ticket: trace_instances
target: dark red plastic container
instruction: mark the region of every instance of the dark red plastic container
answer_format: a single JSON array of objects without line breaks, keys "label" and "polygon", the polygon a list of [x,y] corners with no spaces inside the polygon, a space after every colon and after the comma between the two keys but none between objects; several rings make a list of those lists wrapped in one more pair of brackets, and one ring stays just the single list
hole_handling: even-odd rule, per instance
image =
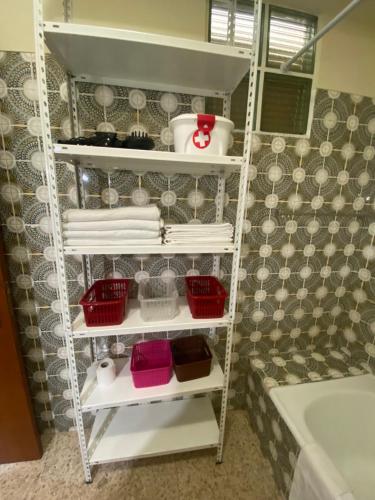
[{"label": "dark red plastic container", "polygon": [[191,313],[193,318],[199,319],[218,318],[224,316],[224,306],[227,295],[226,291],[217,278],[210,276],[193,276],[189,277],[185,277],[187,292],[186,294]]},{"label": "dark red plastic container", "polygon": [[80,301],[83,308],[86,325],[91,327],[100,326],[107,326],[120,324],[123,322],[125,314],[130,280],[126,279],[107,279],[96,281],[86,292]]},{"label": "dark red plastic container", "polygon": [[203,336],[201,335],[193,335],[195,336],[177,338],[171,341],[171,346],[174,368],[177,380],[182,382],[208,376],[210,374],[211,368],[212,354]]}]

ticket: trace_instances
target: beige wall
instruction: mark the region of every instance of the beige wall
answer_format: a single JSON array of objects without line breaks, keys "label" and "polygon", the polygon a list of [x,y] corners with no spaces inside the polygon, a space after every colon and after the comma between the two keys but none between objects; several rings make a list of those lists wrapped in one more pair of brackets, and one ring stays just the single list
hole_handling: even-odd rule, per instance
[{"label": "beige wall", "polygon": [[[73,14],[75,22],[101,24],[162,33],[204,40],[207,39],[208,15],[207,0],[106,0],[73,0]],[[375,31],[368,21],[372,13],[367,13],[364,7],[362,18],[358,16],[361,12],[350,15],[325,36],[318,45],[317,57],[316,87],[329,88],[362,95],[375,96],[375,64],[373,63],[375,55]],[[1,11],[6,12],[6,22],[1,22],[0,39],[0,50],[32,51],[34,47],[32,21],[32,0],[0,0]],[[49,20],[62,20],[62,0],[45,0],[45,13]],[[331,11],[329,14],[322,13],[318,19],[321,27],[333,16]],[[277,0],[278,4],[284,4],[283,0]]]},{"label": "beige wall", "polygon": [[[318,88],[334,89],[356,94],[375,97],[375,29],[370,27],[366,24],[358,22],[358,20],[349,16],[345,19],[322,38],[318,45],[317,72],[316,84]],[[331,17],[321,15],[319,25],[324,25]]]},{"label": "beige wall", "polygon": [[[143,31],[150,31],[189,38],[206,40],[208,31],[208,0],[73,0],[73,21],[79,23],[89,23],[117,27],[123,27]],[[0,50],[27,51],[34,51],[34,46],[32,15],[32,0],[0,0],[0,45]],[[63,20],[62,13],[63,0],[44,0],[46,20]],[[4,11],[5,16],[1,16]]]}]

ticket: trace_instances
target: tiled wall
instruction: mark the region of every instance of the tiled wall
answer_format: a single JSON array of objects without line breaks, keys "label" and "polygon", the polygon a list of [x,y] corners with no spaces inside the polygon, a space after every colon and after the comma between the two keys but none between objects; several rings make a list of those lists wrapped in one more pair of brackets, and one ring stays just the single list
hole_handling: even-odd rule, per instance
[{"label": "tiled wall", "polygon": [[[329,344],[351,349],[361,358],[374,358],[374,278],[367,279],[373,267],[374,209],[374,152],[371,143],[375,129],[375,105],[370,99],[319,90],[317,97],[312,135],[310,141],[268,136],[255,137],[241,263],[240,284],[232,360],[230,400],[232,406],[243,406],[248,357],[257,353],[274,354]],[[57,286],[45,175],[42,154],[34,64],[32,54],[4,53],[0,56],[0,123],[1,145],[0,157],[2,228],[7,250],[17,319],[37,416],[41,426],[55,424],[59,430],[74,425]],[[166,176],[150,173],[139,175],[116,171],[86,170],[84,174],[87,207],[103,207],[133,204],[158,203],[165,219],[183,223],[195,218],[207,223],[214,220],[217,179],[213,177]],[[204,110],[203,98],[115,87],[79,84],[79,117],[82,134],[90,134],[96,130],[116,130],[121,137],[134,129],[146,130],[155,140],[157,149],[169,150],[173,146],[168,124],[172,117],[185,112]],[[154,276],[173,273],[182,287],[182,276],[192,273],[210,273],[212,266],[212,256],[187,256],[93,257],[92,264],[95,279],[111,275],[138,278],[145,273]],[[67,94],[63,73],[54,60],[48,58],[48,76],[53,132],[58,139],[69,136]],[[62,209],[75,206],[76,198],[73,171],[64,165],[57,165]],[[76,305],[83,291],[81,260],[69,256],[67,266],[73,316],[78,310]],[[238,176],[227,179],[225,218],[234,222]],[[126,355],[134,339],[109,338],[109,346],[113,355]],[[81,380],[89,361],[89,344],[80,340],[76,345]],[[223,283],[229,285],[231,259],[224,256],[221,265]],[[222,330],[214,340],[219,358],[224,356],[225,334]],[[241,136],[236,134],[232,154],[241,154]]]},{"label": "tiled wall", "polygon": [[300,450],[300,448],[294,436],[281,416],[265,389],[263,376],[261,371],[255,371],[251,366],[247,378],[247,394],[246,399],[249,416],[249,421],[255,433],[259,438],[260,447],[264,456],[268,459],[271,465],[275,482],[283,499],[288,499],[297,460]]},{"label": "tiled wall", "polygon": [[375,171],[375,99],[331,91],[318,90],[316,98],[311,136],[309,140],[289,137],[255,137],[248,202],[244,239],[237,326],[234,341],[232,387],[238,394],[243,393],[248,357],[260,355],[270,360],[274,356],[274,371],[278,370],[279,354],[327,347],[343,349],[337,356],[350,353],[360,362],[374,364],[375,316],[374,289]]},{"label": "tiled wall", "polygon": [[[35,413],[41,428],[54,424],[61,428],[71,425],[72,419],[68,369],[63,331],[57,292],[57,278],[47,190],[41,138],[41,124],[38,115],[38,99],[35,67],[33,54],[8,52],[0,54],[0,129],[1,145],[0,158],[2,231],[7,253],[14,305],[27,372],[32,393]],[[65,94],[60,94],[59,82],[63,77],[61,70],[50,60],[48,76],[51,100],[55,103],[53,118],[54,127],[60,126],[60,119],[68,114]],[[71,276],[75,279],[82,269],[78,262],[69,268]]]}]

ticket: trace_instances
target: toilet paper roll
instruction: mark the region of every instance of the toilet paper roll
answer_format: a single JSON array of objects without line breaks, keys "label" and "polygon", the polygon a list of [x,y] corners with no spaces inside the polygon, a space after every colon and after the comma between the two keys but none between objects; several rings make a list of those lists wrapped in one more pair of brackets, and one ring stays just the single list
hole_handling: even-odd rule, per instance
[{"label": "toilet paper roll", "polygon": [[115,363],[114,363],[113,359],[109,358],[105,358],[99,362],[96,371],[97,381],[99,386],[105,386],[109,385],[115,381],[116,375]]}]

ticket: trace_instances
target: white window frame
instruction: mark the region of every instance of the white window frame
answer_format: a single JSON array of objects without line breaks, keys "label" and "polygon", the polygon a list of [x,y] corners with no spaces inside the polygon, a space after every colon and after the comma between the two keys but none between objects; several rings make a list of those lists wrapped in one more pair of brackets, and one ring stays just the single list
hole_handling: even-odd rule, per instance
[{"label": "white window frame", "polygon": [[[263,93],[265,73],[271,73],[285,75],[279,68],[271,68],[266,66],[268,42],[268,29],[270,13],[270,5],[274,5],[272,1],[263,1],[264,9],[264,15],[262,19],[263,34],[262,41],[261,62],[258,68],[259,79],[256,113],[256,120],[254,132],[261,135],[281,136],[286,137],[304,138],[309,139],[311,136],[311,131],[313,119],[313,112],[315,103],[316,91],[316,52],[314,56],[314,70],[313,74],[290,71],[285,74],[289,75],[312,80],[308,117],[306,133],[304,134],[294,134],[278,132],[268,132],[260,130],[262,111]],[[295,11],[299,13],[304,11]]]}]

